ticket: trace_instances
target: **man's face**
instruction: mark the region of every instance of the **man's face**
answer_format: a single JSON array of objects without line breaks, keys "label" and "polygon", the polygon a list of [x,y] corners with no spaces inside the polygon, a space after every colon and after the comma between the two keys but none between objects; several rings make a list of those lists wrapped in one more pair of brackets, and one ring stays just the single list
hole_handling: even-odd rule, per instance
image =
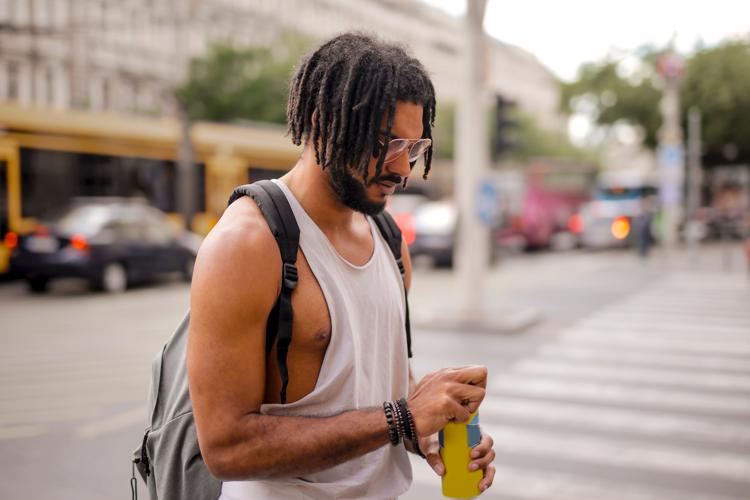
[{"label": "man's face", "polygon": [[[380,175],[375,179],[374,173],[378,158],[371,155],[369,166],[370,178],[364,179],[364,173],[350,169],[344,174],[329,173],[329,177],[332,187],[342,204],[353,210],[369,215],[374,215],[379,213],[385,208],[387,197],[393,194],[397,186],[403,182],[410,174],[411,168],[408,157],[408,150],[392,161],[384,164]],[[400,138],[412,140],[417,140],[422,137],[423,129],[422,122],[423,106],[408,102],[398,101],[395,107],[395,113],[391,131],[392,139]],[[380,129],[385,130],[388,116],[384,116]]]}]

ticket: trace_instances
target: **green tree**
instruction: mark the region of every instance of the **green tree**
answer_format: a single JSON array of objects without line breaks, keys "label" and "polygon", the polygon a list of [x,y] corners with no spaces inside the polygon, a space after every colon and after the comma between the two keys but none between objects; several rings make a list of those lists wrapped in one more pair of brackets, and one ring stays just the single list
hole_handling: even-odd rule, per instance
[{"label": "green tree", "polygon": [[191,62],[188,81],[175,92],[185,107],[191,119],[225,122],[240,120],[249,120],[284,124],[286,120],[286,107],[289,80],[295,64],[299,57],[309,45],[308,41],[296,35],[285,34],[271,47],[240,47],[228,42],[215,43],[206,55],[195,59]]},{"label": "green tree", "polygon": [[729,161],[750,161],[750,42],[732,41],[717,47],[700,50],[687,61],[685,77],[681,89],[683,117],[692,106],[699,109],[702,115],[702,140],[707,162],[712,163],[721,163]]},{"label": "green tree", "polygon": [[597,164],[598,160],[596,152],[592,150],[587,150],[573,145],[565,135],[541,128],[533,117],[516,109],[512,114],[514,119],[518,124],[515,136],[517,146],[509,155],[511,159],[521,162],[525,162],[536,157],[548,157],[572,160],[578,160],[590,163]]},{"label": "green tree", "polygon": [[574,111],[578,100],[585,100],[587,105],[593,107],[594,118],[599,125],[611,126],[618,122],[625,122],[640,128],[643,132],[645,145],[654,148],[657,143],[657,131],[660,125],[659,101],[662,94],[651,78],[643,78],[638,81],[630,81],[618,73],[618,62],[609,60],[602,62],[584,64],[579,70],[577,81],[562,84],[562,102],[567,111]]},{"label": "green tree", "polygon": [[[688,109],[695,106],[702,114],[704,151],[707,162],[750,161],[750,96],[750,41],[729,41],[714,47],[700,48],[686,59],[681,91],[681,103],[684,120]],[[661,96],[661,82],[655,68],[659,55],[664,52],[651,46],[639,51],[643,69],[638,74],[625,77],[618,72],[619,62],[611,60],[584,64],[580,69],[576,81],[562,84],[561,104],[565,110],[572,111],[583,103],[593,109],[593,116],[597,123],[605,126],[624,121],[643,130],[645,146],[653,148],[657,145],[657,135],[661,122],[659,103]]]},{"label": "green tree", "polygon": [[[518,125],[513,135],[516,142],[516,148],[507,154],[510,159],[523,162],[535,157],[545,156],[581,160],[596,163],[596,153],[575,146],[562,134],[553,133],[539,127],[533,117],[516,109],[511,113],[511,117]],[[455,149],[456,105],[450,101],[438,105],[436,112],[436,120],[433,136],[435,144],[435,157],[445,159],[454,159]],[[494,110],[490,109],[487,113],[488,136],[487,141],[488,151],[490,147],[492,129],[495,125],[494,120]]]}]

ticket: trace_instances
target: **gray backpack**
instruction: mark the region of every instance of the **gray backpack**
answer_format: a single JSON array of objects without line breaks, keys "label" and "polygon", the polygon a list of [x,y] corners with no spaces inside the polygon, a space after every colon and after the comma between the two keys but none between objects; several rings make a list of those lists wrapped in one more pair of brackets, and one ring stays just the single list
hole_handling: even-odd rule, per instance
[{"label": "gray backpack", "polygon": [[[132,460],[131,490],[133,499],[137,499],[136,468],[147,486],[152,500],[217,499],[221,491],[221,482],[210,474],[202,458],[196,432],[187,379],[186,356],[190,317],[188,313],[152,364],[152,376],[148,404],[148,426]],[[253,184],[240,186],[234,190],[229,200],[229,204],[244,196],[249,196],[257,203],[277,241],[282,259],[282,288],[278,299],[269,316],[266,329],[266,358],[275,342],[277,349],[277,362],[282,383],[281,401],[285,403],[288,380],[286,357],[291,339],[293,314],[290,297],[297,284],[296,260],[299,241],[299,229],[286,197],[279,187],[270,181],[260,181]],[[404,269],[401,257],[401,233],[391,216],[384,211],[373,218],[395,258],[403,279]],[[406,327],[408,356],[412,357],[408,301],[406,307]]]}]

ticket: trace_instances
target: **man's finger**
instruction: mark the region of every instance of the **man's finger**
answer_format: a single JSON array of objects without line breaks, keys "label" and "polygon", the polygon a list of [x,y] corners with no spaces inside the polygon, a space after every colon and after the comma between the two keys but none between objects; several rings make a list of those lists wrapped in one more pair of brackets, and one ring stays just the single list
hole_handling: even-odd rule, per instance
[{"label": "man's finger", "polygon": [[480,481],[479,486],[480,491],[484,492],[488,488],[492,485],[494,478],[495,473],[495,469],[494,465],[489,465],[485,471],[484,478]]},{"label": "man's finger", "polygon": [[470,455],[472,459],[481,457],[487,454],[492,448],[494,444],[494,440],[488,435],[482,434],[482,437],[480,443],[472,449],[472,451]]},{"label": "man's finger", "polygon": [[449,393],[452,397],[460,402],[473,403],[481,403],[485,396],[486,391],[484,387],[460,383],[454,383],[450,385]]},{"label": "man's finger", "polygon": [[445,472],[445,468],[442,460],[439,453],[428,453],[426,456],[426,461],[431,467],[439,476],[443,476]]},{"label": "man's finger", "polygon": [[487,373],[487,367],[483,365],[471,365],[457,368],[452,370],[452,375],[456,381],[465,384],[474,385],[482,387],[486,387]]},{"label": "man's finger", "polygon": [[495,454],[494,450],[489,450],[486,454],[482,455],[478,458],[470,462],[469,466],[469,470],[472,471],[489,468],[487,467],[493,462],[495,458]]}]

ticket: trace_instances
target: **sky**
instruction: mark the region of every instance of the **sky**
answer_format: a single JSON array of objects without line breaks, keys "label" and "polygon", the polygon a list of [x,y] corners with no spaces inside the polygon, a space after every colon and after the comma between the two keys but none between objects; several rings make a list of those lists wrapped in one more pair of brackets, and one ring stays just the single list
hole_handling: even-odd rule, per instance
[{"label": "sky", "polygon": [[[690,52],[699,41],[708,46],[713,45],[727,37],[750,35],[750,0],[630,0],[624,2],[585,0],[489,0],[484,24],[487,32],[502,41],[517,45],[532,53],[562,80],[570,81],[575,78],[578,67],[584,62],[600,60],[609,53],[626,54],[645,44],[666,45],[674,35],[677,49],[682,52]],[[466,0],[422,0],[457,16],[463,14]]]}]

